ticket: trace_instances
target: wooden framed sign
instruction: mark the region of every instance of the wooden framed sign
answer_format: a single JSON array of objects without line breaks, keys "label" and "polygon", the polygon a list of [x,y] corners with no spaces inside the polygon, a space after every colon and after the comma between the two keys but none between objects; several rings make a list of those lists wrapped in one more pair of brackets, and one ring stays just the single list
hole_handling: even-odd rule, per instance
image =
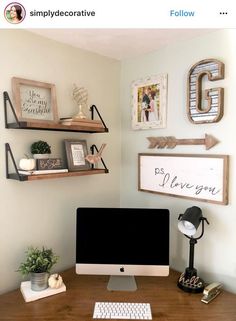
[{"label": "wooden framed sign", "polygon": [[47,123],[56,123],[59,121],[57,109],[56,92],[55,85],[53,84],[47,83],[31,80],[13,77],[12,80],[12,89],[14,98],[16,115],[20,121],[40,122],[44,124]]},{"label": "wooden framed sign", "polygon": [[191,199],[213,203],[228,205],[228,171],[229,155],[214,155],[180,154],[160,154],[140,153],[138,156],[138,190],[151,193],[166,194],[166,195]]}]

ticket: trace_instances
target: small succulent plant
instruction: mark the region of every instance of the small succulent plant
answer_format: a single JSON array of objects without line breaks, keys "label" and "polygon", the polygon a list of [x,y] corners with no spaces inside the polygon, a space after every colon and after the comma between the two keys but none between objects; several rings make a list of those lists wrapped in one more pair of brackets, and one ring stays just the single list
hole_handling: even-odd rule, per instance
[{"label": "small succulent plant", "polygon": [[31,146],[31,153],[34,154],[51,154],[51,148],[48,144],[47,142],[40,140],[36,142],[34,142]]}]

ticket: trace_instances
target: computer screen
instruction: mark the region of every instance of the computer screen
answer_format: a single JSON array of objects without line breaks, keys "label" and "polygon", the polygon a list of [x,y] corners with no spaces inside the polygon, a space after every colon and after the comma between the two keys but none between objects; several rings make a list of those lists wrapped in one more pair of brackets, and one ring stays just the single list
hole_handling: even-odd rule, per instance
[{"label": "computer screen", "polygon": [[[114,290],[124,286],[124,291],[127,284],[127,290],[129,290],[128,282],[123,276],[168,276],[169,272],[169,209],[129,208],[117,208],[77,207],[76,230],[76,274],[89,274],[118,276],[118,278],[113,278],[114,283],[108,284],[108,290]],[[136,290],[136,285],[132,284],[130,290]],[[122,280],[125,280],[122,286]]]}]

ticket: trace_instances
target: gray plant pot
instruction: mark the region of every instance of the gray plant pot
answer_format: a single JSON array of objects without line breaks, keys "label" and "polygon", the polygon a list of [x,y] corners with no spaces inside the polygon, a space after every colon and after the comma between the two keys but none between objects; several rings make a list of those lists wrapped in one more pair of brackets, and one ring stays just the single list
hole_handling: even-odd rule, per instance
[{"label": "gray plant pot", "polygon": [[31,280],[31,289],[34,291],[41,291],[47,288],[48,288],[48,283],[49,273],[45,272],[41,272],[43,273],[32,273],[30,274]]}]

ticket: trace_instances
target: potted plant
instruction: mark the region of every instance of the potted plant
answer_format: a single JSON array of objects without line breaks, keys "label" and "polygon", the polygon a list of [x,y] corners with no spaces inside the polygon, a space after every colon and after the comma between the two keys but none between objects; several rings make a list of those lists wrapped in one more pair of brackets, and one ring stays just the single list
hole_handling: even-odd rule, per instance
[{"label": "potted plant", "polygon": [[46,158],[48,158],[50,156],[51,152],[51,148],[47,142],[40,140],[35,142],[31,145],[31,152],[33,155],[35,159]]},{"label": "potted plant", "polygon": [[26,260],[21,263],[17,271],[21,273],[23,276],[30,275],[31,283],[31,289],[35,291],[40,291],[46,289],[48,286],[48,280],[51,269],[57,262],[59,258],[51,249],[47,249],[45,246],[40,249],[32,246],[27,249],[26,254]]}]

